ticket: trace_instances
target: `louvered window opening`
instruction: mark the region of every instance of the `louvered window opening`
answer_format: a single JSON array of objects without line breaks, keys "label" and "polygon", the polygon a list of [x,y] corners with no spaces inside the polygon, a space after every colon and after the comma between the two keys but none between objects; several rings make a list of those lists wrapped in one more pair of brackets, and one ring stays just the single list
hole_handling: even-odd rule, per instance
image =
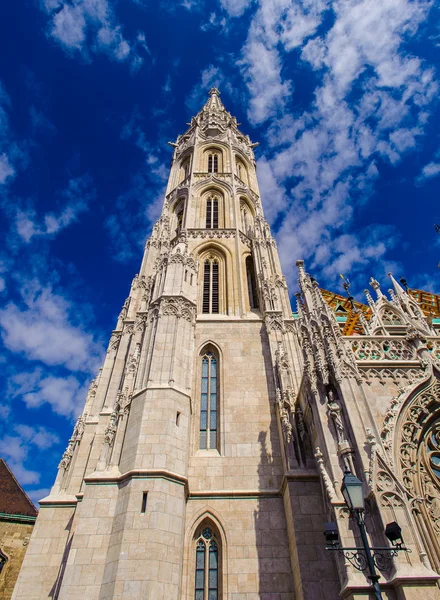
[{"label": "louvered window opening", "polygon": [[219,554],[217,542],[212,539],[213,535],[211,529],[205,527],[201,539],[197,542],[196,551],[195,588],[195,600],[220,600],[219,591]]},{"label": "louvered window opening", "polygon": [[213,229],[218,229],[218,199],[214,198],[210,198],[207,200],[206,211],[206,228]]},{"label": "louvered window opening", "polygon": [[201,393],[200,418],[200,449],[217,449],[217,426],[218,420],[217,415],[218,399],[217,386],[218,388],[217,371],[217,361],[215,357],[212,353],[207,353],[202,360]]},{"label": "louvered window opening", "polygon": [[204,264],[203,287],[203,293],[202,312],[208,314],[212,313],[217,315],[219,312],[219,265],[217,260],[206,260]]}]

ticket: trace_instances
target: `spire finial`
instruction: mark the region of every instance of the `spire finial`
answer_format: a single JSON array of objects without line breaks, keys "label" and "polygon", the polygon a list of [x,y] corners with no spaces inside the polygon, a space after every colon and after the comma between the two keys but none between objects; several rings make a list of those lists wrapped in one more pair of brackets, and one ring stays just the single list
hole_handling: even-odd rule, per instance
[{"label": "spire finial", "polygon": [[219,90],[215,87],[212,87],[209,91],[209,96],[213,97],[212,96],[214,95],[219,96],[220,94]]}]

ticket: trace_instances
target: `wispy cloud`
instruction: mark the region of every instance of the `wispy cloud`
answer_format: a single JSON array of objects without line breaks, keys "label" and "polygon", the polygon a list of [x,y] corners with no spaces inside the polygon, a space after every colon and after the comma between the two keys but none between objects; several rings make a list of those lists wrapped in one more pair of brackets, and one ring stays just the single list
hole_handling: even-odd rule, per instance
[{"label": "wispy cloud", "polygon": [[[438,90],[434,71],[406,48],[407,41],[416,36],[420,25],[426,20],[431,4],[422,1],[388,0],[373,4],[367,0],[306,0],[300,4],[287,1],[260,0],[241,53],[241,67],[249,92],[249,118],[254,124],[269,124],[268,142],[271,148],[259,162],[259,177],[263,198],[272,198],[267,211],[269,219],[278,231],[279,246],[284,267],[292,282],[294,258],[309,256],[318,271],[333,272],[338,264],[347,270],[365,268],[382,260],[393,245],[389,236],[387,246],[371,237],[373,229],[352,236],[350,231],[357,207],[367,202],[378,176],[377,161],[386,161],[396,165],[406,153],[416,148],[427,127],[430,109]],[[300,55],[298,66],[315,71],[317,84],[312,102],[304,112],[296,110],[294,85],[286,76],[286,64],[293,49]],[[436,174],[436,166],[427,168],[427,176]]]},{"label": "wispy cloud", "polygon": [[138,53],[141,48],[144,52],[146,47],[144,33],[140,32],[135,40],[130,43],[123,35],[122,28],[117,19],[111,4],[108,0],[43,0],[42,7],[50,17],[50,22],[48,30],[49,35],[62,46],[65,51],[70,54],[80,53],[83,57],[89,60],[93,54],[104,53],[114,60],[120,62],[127,61],[134,69],[138,69],[143,61],[143,57]]},{"label": "wispy cloud", "polygon": [[59,437],[53,432],[42,426],[33,427],[23,424],[16,424],[12,432],[0,438],[0,453],[7,461],[14,474],[20,482],[25,485],[32,484],[38,484],[40,480],[40,473],[26,468],[26,462],[31,452],[38,454],[51,448],[59,443]]},{"label": "wispy cloud", "polygon": [[49,212],[39,220],[35,208],[28,208],[25,210],[18,209],[15,219],[15,224],[18,235],[28,244],[35,237],[53,237],[68,226],[77,221],[80,214],[89,209],[89,203],[95,198],[96,194],[92,184],[91,178],[87,175],[83,175],[69,180],[67,187],[59,193],[58,202],[65,204],[59,213]]},{"label": "wispy cloud", "polygon": [[72,371],[95,373],[100,363],[100,353],[101,347],[96,343],[91,335],[72,322],[72,307],[64,297],[56,293],[49,287],[42,287],[38,280],[24,281],[21,290],[22,302],[18,303],[10,301],[0,312],[0,326],[1,334],[5,347],[12,352],[25,356],[28,360],[40,362],[50,366],[61,365]]},{"label": "wispy cloud", "polygon": [[81,383],[78,378],[72,375],[60,377],[52,375],[45,375],[43,369],[40,368],[33,371],[20,373],[12,377],[10,381],[10,392],[12,397],[21,399],[29,409],[39,408],[45,404],[48,404],[56,414],[69,418],[77,416],[81,409],[83,404],[87,389],[86,385]]}]

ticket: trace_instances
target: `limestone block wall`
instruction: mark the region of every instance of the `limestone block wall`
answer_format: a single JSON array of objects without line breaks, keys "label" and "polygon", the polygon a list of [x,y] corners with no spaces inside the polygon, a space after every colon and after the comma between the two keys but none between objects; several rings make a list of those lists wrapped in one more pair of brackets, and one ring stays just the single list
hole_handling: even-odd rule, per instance
[{"label": "limestone block wall", "polygon": [[42,504],[37,520],[35,524],[19,577],[12,596],[14,600],[30,600],[50,597],[57,589],[64,559],[67,553],[67,544],[71,531],[74,512],[74,506],[56,506],[46,507]]},{"label": "limestone block wall", "polygon": [[14,522],[2,519],[0,522],[0,548],[8,559],[0,575],[0,599],[6,600],[10,599],[25,555],[32,532],[34,524]]}]

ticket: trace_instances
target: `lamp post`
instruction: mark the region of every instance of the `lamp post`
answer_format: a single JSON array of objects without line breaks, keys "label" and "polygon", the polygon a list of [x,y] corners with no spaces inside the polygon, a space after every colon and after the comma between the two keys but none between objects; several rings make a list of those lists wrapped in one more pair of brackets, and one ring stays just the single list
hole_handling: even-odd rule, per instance
[{"label": "lamp post", "polygon": [[359,571],[368,571],[368,578],[370,579],[376,600],[383,600],[379,583],[379,576],[376,570],[383,571],[389,567],[392,559],[396,556],[398,551],[411,551],[403,546],[403,540],[401,534],[401,529],[396,522],[386,525],[385,534],[394,547],[370,547],[366,532],[364,515],[365,507],[362,482],[346,468],[344,474],[341,492],[349,509],[359,528],[362,543],[362,547],[346,548],[340,546],[339,541],[338,529],[336,523],[326,523],[324,531],[327,543],[326,550],[338,551]]}]

